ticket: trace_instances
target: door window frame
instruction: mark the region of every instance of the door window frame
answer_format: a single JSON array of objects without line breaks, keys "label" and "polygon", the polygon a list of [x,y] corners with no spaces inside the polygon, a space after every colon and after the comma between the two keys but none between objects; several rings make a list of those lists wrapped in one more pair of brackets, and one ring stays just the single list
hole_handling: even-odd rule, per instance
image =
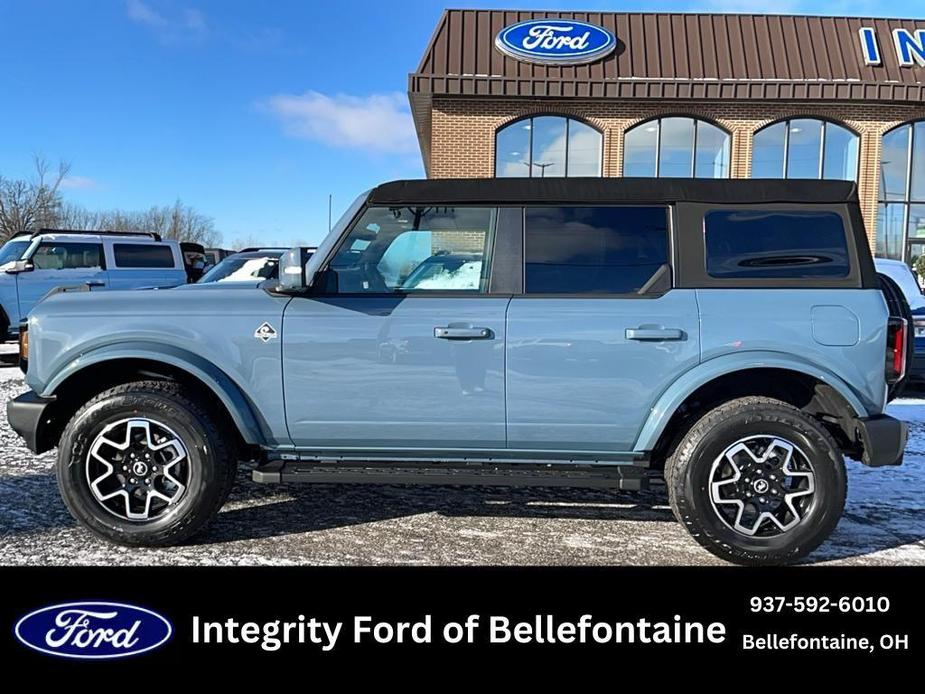
[{"label": "door window frame", "polygon": [[[98,268],[103,271],[107,270],[107,262],[104,245],[99,241],[78,241],[74,240],[58,241],[39,239],[38,243],[36,243],[24,253],[23,258],[32,262],[35,270],[44,271],[52,271],[56,272],[64,270],[94,270]],[[93,266],[84,266],[76,268],[42,268],[34,267],[34,257],[42,247],[53,246],[79,246],[96,246],[99,251],[100,264]]]},{"label": "door window frame", "polygon": [[[315,282],[305,295],[312,298],[390,298],[400,299],[433,297],[448,298],[476,298],[509,297],[518,291],[512,279],[522,286],[522,279],[510,274],[512,260],[522,269],[522,256],[516,255],[522,248],[517,241],[522,238],[522,208],[517,206],[490,204],[455,204],[439,205],[409,201],[399,204],[364,204],[346,226],[320,265],[315,277]],[[369,209],[399,207],[436,207],[492,209],[495,222],[492,236],[486,252],[489,268],[486,291],[461,290],[433,290],[374,292],[329,292],[319,287],[318,280],[322,274],[330,271],[330,264],[354,230],[356,225]]]},{"label": "door window frame", "polygon": [[[627,203],[611,205],[601,204],[568,203],[550,204],[534,204],[526,205],[521,208],[521,222],[522,232],[520,242],[521,268],[522,276],[518,298],[527,298],[548,299],[552,298],[575,299],[655,299],[665,295],[677,286],[675,278],[676,252],[673,205],[664,203],[649,203],[641,201],[637,203]],[[667,256],[665,265],[669,266],[667,276],[647,292],[560,292],[526,293],[526,215],[528,209],[547,208],[564,208],[562,207],[583,208],[631,208],[650,207],[663,208],[666,216],[666,242]],[[655,278],[654,273],[647,284]]]}]

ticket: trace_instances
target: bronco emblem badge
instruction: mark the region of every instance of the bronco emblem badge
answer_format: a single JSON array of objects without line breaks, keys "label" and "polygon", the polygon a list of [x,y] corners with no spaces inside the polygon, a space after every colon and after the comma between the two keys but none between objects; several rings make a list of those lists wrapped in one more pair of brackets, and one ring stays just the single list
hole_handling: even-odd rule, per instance
[{"label": "bronco emblem badge", "polygon": [[277,331],[267,322],[263,322],[256,330],[253,336],[265,343],[272,339],[276,339],[278,335]]}]

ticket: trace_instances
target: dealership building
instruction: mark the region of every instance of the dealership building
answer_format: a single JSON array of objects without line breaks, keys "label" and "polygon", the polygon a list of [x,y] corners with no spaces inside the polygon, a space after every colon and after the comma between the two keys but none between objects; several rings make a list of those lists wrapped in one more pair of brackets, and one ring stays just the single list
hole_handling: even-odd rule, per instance
[{"label": "dealership building", "polygon": [[409,97],[426,172],[429,177],[624,176],[843,179],[856,181],[871,244],[880,255],[913,261],[925,251],[925,20],[776,15],[544,12],[449,10],[443,14],[415,72],[409,75]]}]

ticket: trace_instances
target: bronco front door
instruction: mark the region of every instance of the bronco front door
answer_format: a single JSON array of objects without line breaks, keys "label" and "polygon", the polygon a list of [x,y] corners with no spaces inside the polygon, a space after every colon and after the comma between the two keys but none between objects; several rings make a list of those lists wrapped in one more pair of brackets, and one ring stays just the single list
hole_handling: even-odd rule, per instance
[{"label": "bronco front door", "polygon": [[504,379],[505,312],[510,298],[488,293],[496,210],[483,207],[408,207],[369,207],[356,222],[318,278],[311,295],[293,298],[285,312],[282,340],[287,422],[292,440],[299,448],[348,451],[363,455],[381,449],[424,449],[427,453],[471,448],[499,449],[505,446]]}]

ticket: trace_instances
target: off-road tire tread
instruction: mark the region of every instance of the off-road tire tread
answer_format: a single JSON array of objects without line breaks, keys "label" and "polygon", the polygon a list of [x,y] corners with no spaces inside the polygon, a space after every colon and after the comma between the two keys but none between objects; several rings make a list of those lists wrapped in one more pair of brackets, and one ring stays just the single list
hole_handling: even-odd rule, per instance
[{"label": "off-road tire tread", "polygon": [[734,547],[711,534],[710,530],[698,523],[691,513],[684,487],[684,472],[692,460],[693,453],[705,437],[709,436],[714,427],[731,416],[751,413],[765,421],[771,421],[790,425],[796,418],[823,441],[828,448],[833,465],[845,466],[837,443],[830,433],[814,419],[788,403],[772,398],[760,396],[749,396],[728,401],[703,415],[689,430],[671,456],[666,461],[664,475],[668,490],[670,506],[675,516],[698,543],[717,556],[731,562],[748,565],[774,566],[791,563],[813,551],[831,532],[837,523],[838,516],[830,523],[831,527],[817,529],[818,542],[806,543],[785,552],[759,554]]},{"label": "off-road tire tread", "polygon": [[[213,404],[190,389],[175,381],[145,380],[120,384],[104,391],[92,398],[75,413],[64,430],[62,437],[63,442],[72,426],[88,410],[100,402],[113,397],[154,395],[170,400],[173,405],[185,409],[204,431],[209,442],[211,456],[215,458],[219,492],[209,506],[188,514],[179,522],[169,526],[162,531],[149,533],[143,540],[111,532],[105,533],[108,540],[124,545],[159,547],[181,544],[210,523],[218,513],[230,494],[236,477],[237,461],[233,433]],[[72,515],[79,520],[85,515],[81,509],[75,507],[64,490],[65,481],[62,472],[65,456],[63,449],[59,447],[58,455],[57,478],[62,497]],[[79,449],[88,445],[83,436],[74,435],[70,449],[66,453],[67,459],[73,458]]]}]

